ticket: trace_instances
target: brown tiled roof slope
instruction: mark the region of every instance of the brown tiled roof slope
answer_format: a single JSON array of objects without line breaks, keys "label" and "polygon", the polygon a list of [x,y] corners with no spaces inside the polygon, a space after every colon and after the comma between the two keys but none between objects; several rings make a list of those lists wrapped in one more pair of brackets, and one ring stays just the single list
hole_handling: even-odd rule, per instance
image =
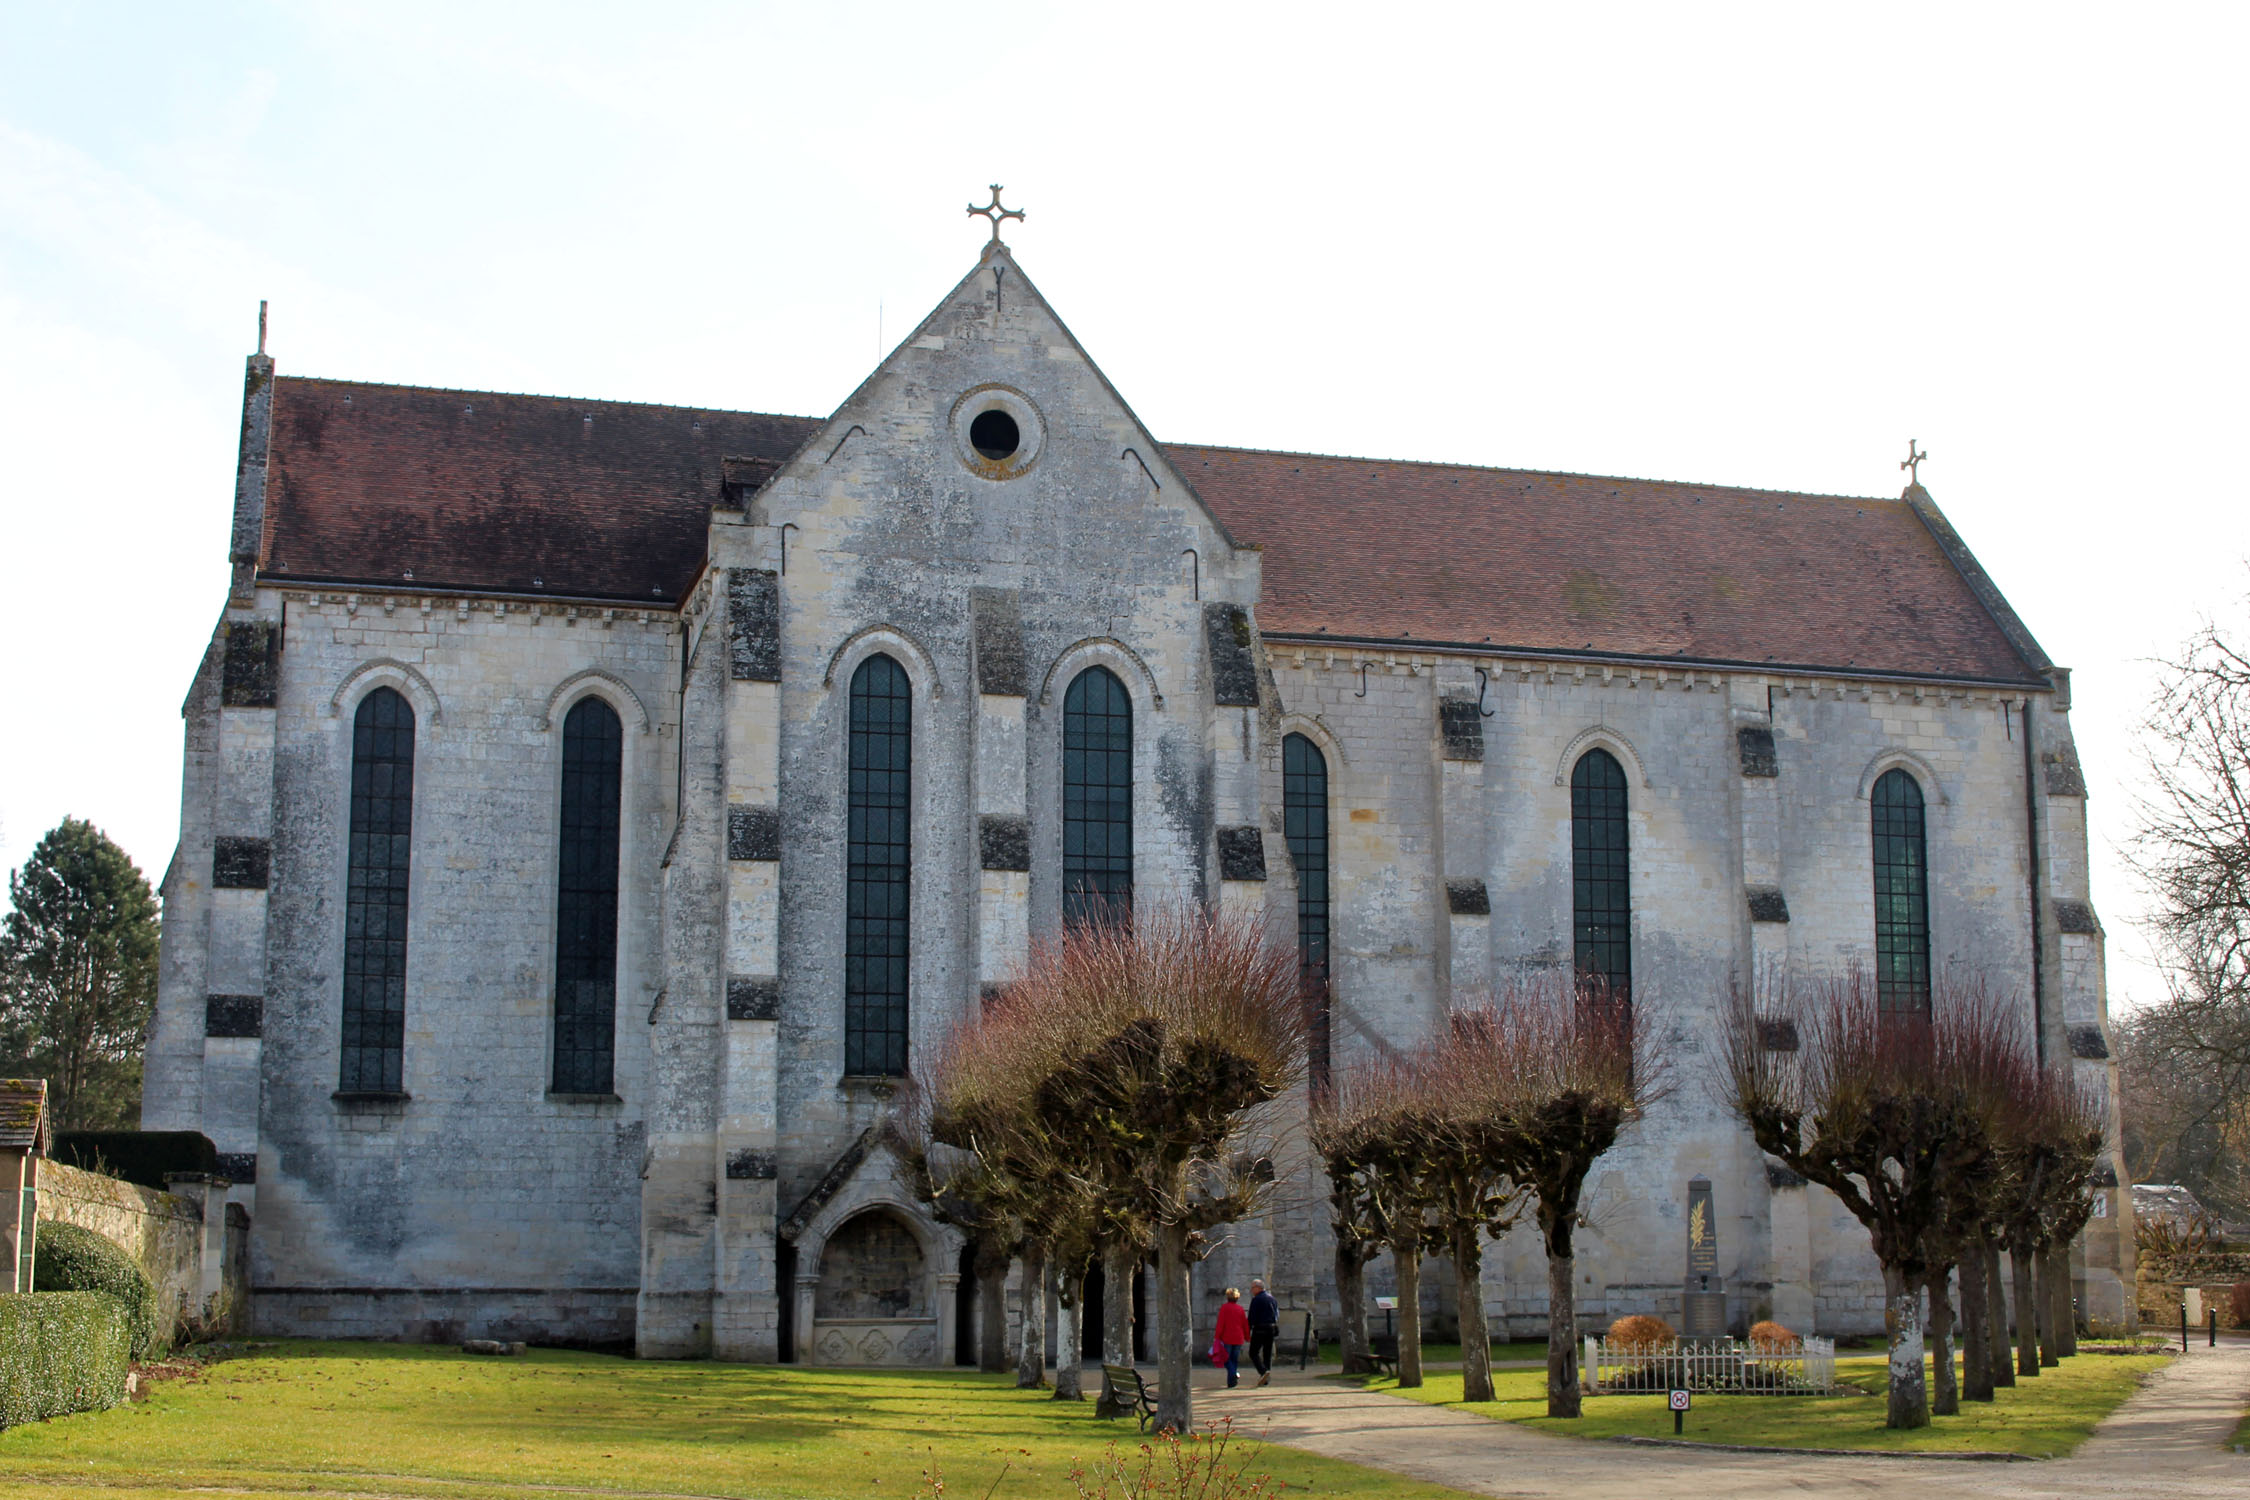
[{"label": "brown tiled roof slope", "polygon": [[[1903,501],[1785,494],[1727,487],[1171,445],[1165,451],[1235,536],[1265,549],[1259,623],[1265,632],[2023,682],[2038,680],[1928,530]],[[750,489],[822,424],[800,417],[280,377],[276,379],[261,577],[285,581],[528,593],[671,606],[703,567],[709,512],[727,482]]]},{"label": "brown tiled roof slope", "polygon": [[277,580],[516,592],[670,605],[703,567],[710,510],[720,497],[726,458],[785,460],[820,424],[816,419],[536,396],[476,393],[285,377],[275,380],[261,576]]},{"label": "brown tiled roof slope", "polygon": [[1705,485],[1169,445],[1165,452],[1240,540],[1264,547],[1259,625],[1264,632],[1497,647],[2019,682],[2038,680],[1927,528],[1904,501],[1803,495]]}]

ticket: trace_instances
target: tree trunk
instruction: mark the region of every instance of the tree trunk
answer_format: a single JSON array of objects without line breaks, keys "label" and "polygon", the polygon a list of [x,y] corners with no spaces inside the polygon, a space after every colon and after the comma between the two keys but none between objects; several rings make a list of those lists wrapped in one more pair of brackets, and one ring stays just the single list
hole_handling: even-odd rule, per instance
[{"label": "tree trunk", "polygon": [[2010,1333],[2009,1312],[2001,1265],[2001,1249],[1998,1237],[1987,1235],[1982,1243],[1990,1324],[1988,1351],[1990,1380],[1995,1387],[2012,1387],[2015,1383]]},{"label": "tree trunk", "polygon": [[2076,1311],[2069,1265],[2069,1246],[2066,1241],[2049,1246],[2042,1254],[2043,1282],[2050,1292],[2054,1351],[2059,1358],[2076,1354]]},{"label": "tree trunk", "polygon": [[988,1256],[980,1252],[975,1262],[978,1310],[980,1314],[978,1368],[984,1373],[1003,1373],[1008,1367],[1007,1332],[1007,1314],[1005,1283],[1009,1262],[1004,1254]]},{"label": "tree trunk", "polygon": [[1463,1352],[1464,1401],[1481,1402],[1494,1400],[1489,1332],[1482,1294],[1480,1229],[1472,1224],[1464,1231],[1457,1228],[1452,1236],[1460,1339]]},{"label": "tree trunk", "polygon": [[1339,1339],[1343,1374],[1365,1374],[1373,1368],[1369,1358],[1368,1327],[1365,1293],[1365,1263],[1356,1244],[1348,1244],[1339,1237],[1336,1248],[1335,1269],[1341,1316]]},{"label": "tree trunk", "polygon": [[[1102,1354],[1104,1365],[1133,1366],[1133,1313],[1134,1285],[1141,1259],[1141,1246],[1129,1244],[1113,1244],[1103,1249],[1103,1309]],[[1096,1409],[1097,1417],[1114,1418],[1133,1414],[1130,1403],[1115,1392],[1104,1374]]]},{"label": "tree trunk", "polygon": [[2042,1368],[2053,1368],[2059,1363],[2055,1342],[2054,1300],[2052,1290],[2051,1266],[2045,1247],[2032,1250],[2030,1257],[2035,1272],[2034,1299],[2038,1362]]},{"label": "tree trunk", "polygon": [[1932,1272],[1927,1282],[1929,1302],[1929,1330],[1933,1377],[1931,1408],[1933,1415],[1957,1415],[1960,1410],[1960,1393],[1955,1371],[1953,1346],[1954,1310],[1950,1295],[1951,1266],[1941,1266]]},{"label": "tree trunk", "polygon": [[1021,1308],[1016,1385],[1021,1389],[1045,1388],[1047,1260],[1045,1244],[1028,1240],[1021,1256]]},{"label": "tree trunk", "polygon": [[1420,1288],[1420,1252],[1418,1246],[1393,1245],[1393,1252],[1396,1274],[1398,1333],[1397,1361],[1398,1383],[1401,1388],[1420,1387],[1423,1383],[1421,1351]]},{"label": "tree trunk", "polygon": [[1157,1341],[1158,1402],[1152,1429],[1187,1436],[1193,1432],[1190,1340],[1193,1334],[1185,1226],[1175,1223],[1160,1226],[1157,1237],[1157,1272],[1158,1292],[1155,1322]]},{"label": "tree trunk", "polygon": [[2027,1240],[2019,1238],[2010,1243],[2009,1255],[2014,1294],[2015,1339],[2017,1357],[2016,1372],[2019,1376],[2034,1377],[2041,1373],[2037,1342],[2037,1298],[2034,1283],[2033,1253]]},{"label": "tree trunk", "polygon": [[1929,1425],[1930,1415],[1927,1384],[1924,1369],[1925,1345],[1921,1314],[1919,1288],[1910,1283],[1902,1271],[1888,1266],[1884,1271],[1890,1326],[1887,1427],[1894,1429],[1915,1429]]},{"label": "tree trunk", "polygon": [[1991,1343],[1991,1302],[1987,1279],[1986,1250],[1982,1238],[1973,1239],[1966,1248],[1960,1266],[1963,1338],[1963,1399],[1986,1402],[1994,1400]]},{"label": "tree trunk", "polygon": [[1542,1213],[1548,1268],[1547,1416],[1577,1419],[1583,1411],[1575,1301],[1575,1270],[1572,1215],[1556,1214],[1552,1222]]},{"label": "tree trunk", "polygon": [[1054,1400],[1082,1401],[1082,1325],[1084,1268],[1082,1264],[1060,1264],[1058,1282],[1057,1352],[1054,1381]]}]

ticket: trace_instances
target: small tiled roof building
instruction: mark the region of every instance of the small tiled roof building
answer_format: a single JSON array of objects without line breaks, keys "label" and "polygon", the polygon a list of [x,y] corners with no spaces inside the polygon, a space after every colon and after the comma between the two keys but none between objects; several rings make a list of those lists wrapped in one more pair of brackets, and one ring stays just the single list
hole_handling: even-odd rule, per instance
[{"label": "small tiled roof building", "polygon": [[[253,1216],[254,1321],[265,1331],[630,1342],[646,1355],[945,1363],[964,1351],[960,1237],[906,1194],[874,1137],[898,1081],[1067,921],[1179,902],[1255,912],[1296,942],[1319,1003],[1315,1067],[1415,1045],[1464,993],[1569,964],[1617,984],[1678,1072],[1715,1067],[1729,980],[1758,971],[1878,966],[1887,1003],[1913,1007],[1957,972],[2013,995],[2049,1057],[2107,1084],[2105,989],[2065,671],[2052,665],[1924,489],[1863,498],[1160,442],[1148,432],[999,242],[831,416],[812,418],[284,377],[262,352],[248,363],[224,617],[188,694],[182,841],[165,884],[163,988],[147,1060],[144,1125],[209,1134]],[[1594,1173],[1583,1315],[1681,1312],[1687,1183],[1707,1179],[1726,1316],[1839,1334],[1879,1329],[1883,1289],[1863,1231],[1830,1197],[1774,1170],[1702,1087],[1678,1087]],[[1304,1162],[1284,1212],[1234,1229],[1196,1272],[1200,1290],[1263,1276],[1290,1306],[1333,1315],[1323,1192]],[[2129,1206],[2113,1185],[2073,1264],[2093,1316],[2130,1317]],[[1542,1330],[1546,1281],[1535,1238],[1512,1236],[1486,1258],[1486,1303],[1503,1330]]]}]

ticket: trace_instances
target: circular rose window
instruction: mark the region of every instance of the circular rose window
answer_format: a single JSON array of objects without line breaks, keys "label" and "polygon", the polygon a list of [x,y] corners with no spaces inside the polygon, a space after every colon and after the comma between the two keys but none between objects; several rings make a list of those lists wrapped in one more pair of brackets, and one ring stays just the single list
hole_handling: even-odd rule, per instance
[{"label": "circular rose window", "polygon": [[974,473],[991,480],[1010,480],[1027,471],[1037,460],[1043,442],[1044,424],[1039,412],[1027,396],[1011,387],[990,383],[965,392],[955,404],[951,424],[959,457]]}]

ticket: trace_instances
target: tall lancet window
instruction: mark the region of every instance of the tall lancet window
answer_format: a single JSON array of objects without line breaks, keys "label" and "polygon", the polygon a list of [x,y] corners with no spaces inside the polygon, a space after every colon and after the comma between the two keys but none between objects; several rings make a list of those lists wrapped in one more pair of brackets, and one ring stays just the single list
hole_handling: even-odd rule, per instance
[{"label": "tall lancet window", "polygon": [[564,720],[558,880],[554,1037],[552,1087],[557,1093],[606,1094],[613,1090],[619,872],[622,732],[619,717],[606,702],[589,696],[575,705]]},{"label": "tall lancet window", "polygon": [[1300,987],[1308,1008],[1310,1062],[1315,1085],[1324,1085],[1329,1075],[1332,1041],[1328,1000],[1330,915],[1328,797],[1328,772],[1324,756],[1314,743],[1304,735],[1290,734],[1283,741],[1283,797],[1285,838],[1296,876]]},{"label": "tall lancet window", "polygon": [[1328,976],[1330,911],[1329,872],[1328,772],[1324,756],[1315,744],[1304,735],[1290,734],[1283,740],[1283,778],[1285,837],[1297,878],[1298,943],[1301,969],[1308,986],[1325,986]]},{"label": "tall lancet window", "polygon": [[403,1052],[414,753],[415,715],[404,697],[386,686],[365,696],[354,717],[346,892],[340,1090],[346,1093],[398,1093],[403,1091]]},{"label": "tall lancet window", "polygon": [[1878,1000],[1882,1012],[1926,1016],[1930,1009],[1927,851],[1924,794],[1915,779],[1904,770],[1892,769],[1879,778],[1872,792],[1872,841]]},{"label": "tall lancet window", "polygon": [[1133,895],[1132,758],[1132,707],[1124,685],[1107,669],[1096,665],[1080,673],[1067,690],[1064,709],[1063,819],[1063,913],[1067,926],[1131,919]]},{"label": "tall lancet window", "polygon": [[1594,982],[1609,997],[1621,1002],[1630,1001],[1631,985],[1629,848],[1626,777],[1618,760],[1605,749],[1595,748],[1583,755],[1574,767],[1571,782],[1571,822],[1573,861],[1574,968],[1581,980]]},{"label": "tall lancet window", "polygon": [[849,709],[845,1015],[846,1073],[863,1076],[905,1074],[908,1054],[911,695],[907,674],[890,656],[877,654],[864,661],[852,678]]}]

